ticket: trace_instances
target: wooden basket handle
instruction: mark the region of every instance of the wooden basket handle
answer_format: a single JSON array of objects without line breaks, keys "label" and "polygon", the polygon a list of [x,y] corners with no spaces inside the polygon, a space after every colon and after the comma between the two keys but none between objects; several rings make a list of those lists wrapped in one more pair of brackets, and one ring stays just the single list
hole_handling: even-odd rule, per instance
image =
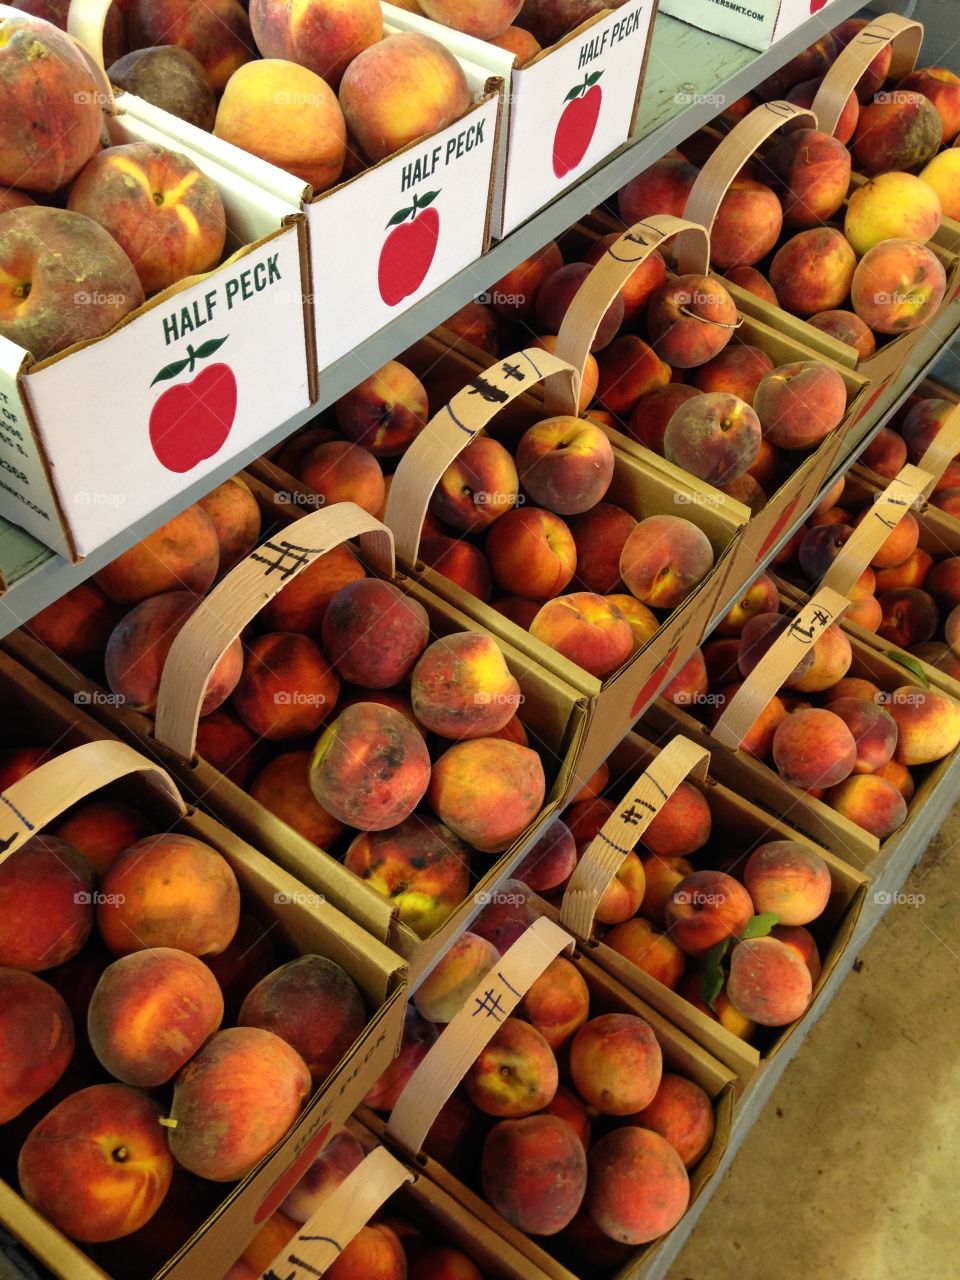
[{"label": "wooden basket handle", "polygon": [[[939,481],[947,467],[960,451],[960,402],[948,415],[944,423],[919,461],[917,465],[920,470],[927,473],[932,479],[934,485]],[[924,496],[929,496],[932,488]]]},{"label": "wooden basket handle", "polygon": [[920,504],[936,482],[934,477],[908,463],[875,500],[867,515],[854,531],[822,579],[822,585],[847,596],[890,534],[910,509]]},{"label": "wooden basket handle", "polygon": [[[443,474],[461,452],[488,424],[500,409],[543,380],[548,388],[555,379],[573,387],[575,371],[567,362],[541,349],[529,348],[507,357],[475,377],[433,417],[405,452],[395,472],[385,509],[384,522],[393,533],[398,559],[409,568],[417,564],[421,534],[430,499]],[[382,572],[384,567],[374,561],[376,568]]]},{"label": "wooden basket handle", "polygon": [[914,69],[923,39],[923,25],[894,13],[888,13],[872,20],[847,44],[822,80],[812,105],[822,131],[833,135],[847,101],[878,52],[889,45],[893,48],[889,77],[898,80]]},{"label": "wooden basket handle", "polygon": [[85,743],[51,759],[7,788],[0,796],[0,863],[72,806],[110,783],[134,774],[142,774],[180,816],[187,812],[187,807],[172,779],[163,769],[124,743],[110,740]]},{"label": "wooden basket handle", "polygon": [[574,949],[574,939],[545,916],[533,923],[509,949],[491,971],[480,980],[467,1000],[430,1049],[404,1088],[392,1112],[387,1128],[389,1137],[413,1156],[418,1153],[440,1110],[452,1095],[480,1053],[536,980],[562,951]]},{"label": "wooden basket handle", "polygon": [[103,51],[103,41],[105,22],[113,0],[70,0],[67,16],[67,31],[82,52],[96,79],[104,97],[103,108],[110,114],[115,114],[116,106],[112,86],[105,71]]},{"label": "wooden basket handle", "polygon": [[235,566],[192,613],[172,642],[161,678],[155,720],[155,738],[188,760],[193,758],[200,711],[207,686],[218,661],[248,623],[290,582],[319,558],[347,540],[359,536],[364,554],[384,565],[387,576],[393,576],[393,538],[389,530],[366,511],[346,501],[305,515],[270,537]]},{"label": "wooden basket handle", "polygon": [[596,911],[605,891],[616,875],[625,857],[636,845],[644,832],[685,778],[692,773],[705,781],[710,760],[710,751],[681,736],[673,739],[666,745],[634,784],[620,807],[611,815],[578,862],[562,899],[559,922],[579,938],[587,939],[591,936]]},{"label": "wooden basket handle", "polygon": [[377,1147],[354,1169],[300,1228],[295,1236],[260,1275],[259,1280],[293,1280],[300,1277],[304,1280],[323,1275],[375,1214],[401,1186],[415,1180],[415,1175],[397,1160],[383,1147]]},{"label": "wooden basket handle", "polygon": [[736,751],[762,711],[779,690],[797,664],[826,629],[841,618],[851,603],[848,599],[826,586],[822,587],[800,610],[788,628],[780,635],[744,682],[714,726],[711,735],[720,745]]},{"label": "wooden basket handle", "polygon": [[[723,199],[744,165],[770,136],[780,129],[817,128],[817,118],[812,111],[780,99],[757,107],[726,134],[706,161],[696,179],[684,209],[684,218],[701,225],[711,232]],[[707,274],[710,269],[709,240],[705,245],[701,238],[685,233],[678,239],[675,250],[679,273]]]}]

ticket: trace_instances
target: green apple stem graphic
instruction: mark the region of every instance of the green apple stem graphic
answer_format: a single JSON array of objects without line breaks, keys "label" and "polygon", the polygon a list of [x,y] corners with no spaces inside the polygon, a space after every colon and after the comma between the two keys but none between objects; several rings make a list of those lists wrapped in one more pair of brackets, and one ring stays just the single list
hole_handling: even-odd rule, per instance
[{"label": "green apple stem graphic", "polygon": [[192,373],[198,361],[208,358],[221,348],[228,338],[229,334],[222,338],[209,340],[203,343],[196,349],[189,343],[186,349],[187,355],[185,359],[175,361],[161,369],[153,379],[150,385],[152,386],[162,381],[169,380],[177,376],[185,370]]}]

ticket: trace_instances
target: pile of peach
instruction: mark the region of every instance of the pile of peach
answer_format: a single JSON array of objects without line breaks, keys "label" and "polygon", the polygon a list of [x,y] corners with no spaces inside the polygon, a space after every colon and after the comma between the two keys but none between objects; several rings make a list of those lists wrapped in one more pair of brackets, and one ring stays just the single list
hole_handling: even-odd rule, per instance
[{"label": "pile of peach", "polygon": [[[851,641],[839,625],[831,624],[818,637],[756,719],[740,749],[769,764],[792,786],[821,800],[856,825],[882,840],[904,824],[916,785],[912,769],[941,760],[960,746],[960,704],[941,692],[910,683],[887,691],[855,669]],[[777,637],[789,626],[790,615],[778,613],[779,597],[773,580],[761,574],[710,639],[663,692],[666,697],[714,724]]]},{"label": "pile of peach", "polygon": [[[423,1150],[460,1179],[478,1186],[491,1207],[514,1227],[535,1237],[550,1237],[549,1248],[605,1266],[621,1263],[634,1247],[656,1239],[675,1226],[689,1205],[689,1172],[710,1148],[715,1125],[710,1097],[696,1082],[664,1069],[660,1044],[647,1021],[609,1000],[596,1005],[582,972],[563,956],[553,961],[527,992],[514,1015],[502,1022],[432,1126]],[[399,1056],[367,1097],[368,1106],[387,1114],[442,1027],[456,1013],[468,994],[536,915],[510,881],[498,896],[510,905],[490,905],[436,967],[414,995]]]},{"label": "pile of peach", "polygon": [[[185,834],[159,833],[143,813],[120,801],[100,797],[79,804],[45,834],[37,835],[0,864],[0,1112],[4,1149],[26,1200],[66,1235],[90,1245],[138,1234],[159,1211],[168,1257],[208,1213],[214,1192],[197,1179],[229,1184],[242,1178],[284,1137],[313,1091],[327,1079],[367,1025],[363,995],[345,969],[321,955],[302,955],[281,964],[261,923],[242,909],[240,888],[229,864],[213,847]],[[40,767],[50,752],[26,746],[0,756],[0,787]]]},{"label": "pile of peach", "polygon": [[216,185],[183,155],[153,143],[138,142],[101,149],[102,94],[81,54],[65,34],[41,18],[19,14],[0,18],[0,37],[5,51],[0,79],[7,108],[0,160],[0,333],[41,360],[79,342],[103,336],[148,297],[217,265],[223,254],[226,230],[224,205]]},{"label": "pile of peach", "polygon": [[[956,407],[957,402],[933,397],[913,396],[887,426],[882,427],[861,455],[860,462],[885,479],[893,479],[907,462],[918,466],[925,452]],[[929,500],[931,504],[953,517],[960,518],[960,455],[956,456],[939,477]]]},{"label": "pile of peach", "polygon": [[[423,938],[433,933],[469,893],[471,850],[494,854],[507,849],[540,813],[547,788],[544,765],[517,715],[523,697],[495,639],[480,632],[459,632],[432,639],[426,610],[390,583],[368,577],[356,555],[345,545],[327,554],[284,588],[263,610],[256,626],[226,649],[207,685],[197,739],[197,752],[311,842],[326,849],[345,848],[344,862],[374,889],[399,904],[401,919]],[[76,656],[57,636],[91,638],[85,619],[116,618],[102,648],[91,656],[121,706],[150,714],[155,710],[160,679],[173,640],[219,572],[218,530],[202,506],[190,508],[95,575],[94,583],[71,594],[29,624],[35,635],[65,658]],[[256,540],[257,504],[242,482],[227,483],[233,533],[249,513],[242,544]]]}]

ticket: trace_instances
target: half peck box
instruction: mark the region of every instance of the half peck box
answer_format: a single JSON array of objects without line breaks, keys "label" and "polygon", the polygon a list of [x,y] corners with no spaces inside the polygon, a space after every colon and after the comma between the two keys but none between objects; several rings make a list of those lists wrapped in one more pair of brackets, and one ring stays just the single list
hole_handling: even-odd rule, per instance
[{"label": "half peck box", "polygon": [[813,15],[823,13],[824,27],[830,27],[828,0],[752,0],[751,5],[726,3],[722,0],[661,0],[661,11],[710,33],[763,52],[788,35]]},{"label": "half peck box", "polygon": [[[314,1093],[285,1139],[244,1180],[224,1187],[220,1198],[211,1183],[212,1205],[206,1220],[186,1238],[175,1240],[172,1228],[161,1243],[172,1250],[150,1274],[168,1280],[219,1280],[226,1260],[240,1252],[314,1158],[332,1132],[343,1123],[395,1055],[402,1030],[405,1008],[405,967],[403,961],[317,895],[213,819],[186,806],[168,777],[149,759],[116,740],[78,708],[59,696],[8,656],[0,652],[0,696],[7,714],[1,732],[4,746],[49,746],[52,766],[69,772],[57,785],[51,778],[40,798],[45,820],[34,823],[17,799],[19,782],[0,797],[8,848],[76,802],[111,782],[109,797],[135,805],[155,820],[158,830],[179,832],[210,844],[229,862],[240,884],[242,908],[265,927],[276,945],[279,961],[301,954],[323,954],[343,966],[362,990],[370,1017],[366,1028],[325,1083]],[[13,1121],[1,1145],[0,1222],[61,1280],[128,1280],[127,1268],[113,1269],[105,1246],[93,1247],[100,1264],[43,1219],[14,1190],[17,1141],[11,1131],[21,1121]],[[49,1109],[42,1097],[29,1111],[35,1121]],[[77,751],[76,764],[66,753]]]}]

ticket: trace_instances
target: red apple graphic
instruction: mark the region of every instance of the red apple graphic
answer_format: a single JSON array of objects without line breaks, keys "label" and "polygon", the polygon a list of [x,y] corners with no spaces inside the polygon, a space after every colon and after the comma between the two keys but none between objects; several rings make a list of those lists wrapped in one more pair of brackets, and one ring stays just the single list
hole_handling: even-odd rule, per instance
[{"label": "red apple graphic", "polygon": [[394,306],[418,290],[427,276],[436,251],[440,228],[440,218],[435,208],[430,207],[439,195],[440,191],[430,191],[422,195],[414,195],[412,206],[399,210],[388,222],[387,227],[393,227],[381,250],[378,268],[378,284],[381,297],[388,306]]},{"label": "red apple graphic", "polygon": [[828,0],[810,0],[810,14],[812,15],[818,13],[828,2]]},{"label": "red apple graphic", "polygon": [[[149,421],[149,437],[156,457],[165,468],[178,473],[190,471],[202,461],[216,454],[227,439],[236,414],[237,402],[237,387],[234,373],[227,364],[217,363],[205,368],[191,381],[167,389],[154,404]],[[197,362],[215,354],[227,338],[208,340],[195,349],[188,344],[186,357],[162,368],[150,385],[174,378],[184,371],[193,372]]]},{"label": "red apple graphic", "polygon": [[579,165],[586,153],[595,131],[602,102],[602,91],[598,84],[603,72],[597,71],[587,76],[584,82],[570,90],[565,99],[566,106],[559,119],[553,147],[553,169],[556,176],[562,178]]}]

